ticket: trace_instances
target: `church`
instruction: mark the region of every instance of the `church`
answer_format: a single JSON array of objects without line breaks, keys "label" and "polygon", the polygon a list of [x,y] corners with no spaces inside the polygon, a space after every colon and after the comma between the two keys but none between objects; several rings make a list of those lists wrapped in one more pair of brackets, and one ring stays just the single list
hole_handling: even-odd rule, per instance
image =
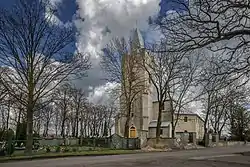
[{"label": "church", "polygon": [[[143,80],[143,87],[144,87],[140,93],[136,94],[136,98],[132,102],[132,107],[130,115],[129,124],[129,138],[139,138],[141,142],[141,145],[144,145],[149,138],[155,138],[156,134],[156,129],[158,113],[158,109],[159,105],[157,101],[154,101],[154,87],[149,78],[148,74],[145,70],[141,69],[137,72]],[[195,138],[200,141],[204,135],[204,122],[202,118],[198,115],[193,113],[181,113],[178,120],[175,131],[175,137],[177,138],[183,133],[188,133],[190,138]],[[162,113],[161,134],[161,138],[172,138],[172,128],[171,124],[172,120],[171,114],[169,109],[169,105],[168,101],[164,101],[164,107]],[[140,30],[136,28],[133,32],[132,41],[132,46],[134,50],[137,50],[138,55],[144,57],[146,61],[150,61],[150,56],[145,50],[144,41]],[[125,125],[127,118],[126,114],[121,114],[116,118],[115,125],[115,133],[124,137]],[[126,112],[120,108],[120,113]],[[120,103],[122,103],[123,99],[121,96]],[[173,117],[176,118],[176,116]]]}]

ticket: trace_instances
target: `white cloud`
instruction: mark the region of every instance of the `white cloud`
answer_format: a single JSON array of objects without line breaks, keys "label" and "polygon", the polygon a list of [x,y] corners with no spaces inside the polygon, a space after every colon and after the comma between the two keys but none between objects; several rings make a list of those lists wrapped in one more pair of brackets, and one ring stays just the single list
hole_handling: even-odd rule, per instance
[{"label": "white cloud", "polygon": [[63,0],[49,0],[51,4],[52,5],[56,7],[60,4],[61,4]]},{"label": "white cloud", "polygon": [[111,97],[112,95],[110,91],[119,85],[115,83],[111,83],[109,82],[104,85],[98,86],[100,87],[94,87],[96,88],[91,87],[92,91],[92,92],[89,93],[88,99],[89,101],[94,103],[98,104],[102,103],[100,104],[103,104],[110,102],[106,100],[109,100],[107,99],[111,100],[111,99],[116,100]]},{"label": "white cloud", "polygon": [[[99,101],[95,100],[98,96],[99,100],[102,96],[101,94],[104,94],[103,97],[106,97],[105,87],[110,86],[104,79],[104,74],[99,65],[99,59],[98,55],[101,53],[101,49],[114,37],[128,37],[130,34],[132,29],[136,27],[142,30],[149,30],[148,21],[148,17],[157,14],[159,11],[159,4],[160,0],[76,0],[79,7],[77,11],[78,18],[74,22],[78,31],[77,32],[77,41],[76,45],[79,51],[91,54],[92,67],[89,71],[88,76],[83,82],[79,81],[79,85],[83,86],[86,85],[94,87],[94,93],[90,94],[90,99],[94,101]],[[109,30],[110,32],[105,31]]]},{"label": "white cloud", "polygon": [[[109,40],[113,37],[121,37],[123,36],[128,37],[130,33],[131,29],[137,27],[143,30],[148,30],[148,17],[157,14],[159,10],[159,4],[160,0],[77,0],[79,7],[77,13],[81,19],[75,21],[76,26],[79,32],[79,35],[77,39],[77,46],[80,51],[86,51],[91,53],[96,56]],[[109,29],[111,33],[105,33],[103,32],[108,29]]]}]

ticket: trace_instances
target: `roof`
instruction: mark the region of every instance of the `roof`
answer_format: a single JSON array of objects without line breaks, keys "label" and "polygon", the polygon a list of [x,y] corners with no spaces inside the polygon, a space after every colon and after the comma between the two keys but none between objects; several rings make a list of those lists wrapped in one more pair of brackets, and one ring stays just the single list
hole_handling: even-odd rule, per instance
[{"label": "roof", "polygon": [[[187,115],[197,116],[200,120],[204,122],[204,121],[198,114],[194,113],[179,113],[179,115],[185,115],[189,116]],[[177,113],[176,112],[176,114],[177,114]]]},{"label": "roof", "polygon": [[142,48],[146,47],[144,45],[144,40],[140,31],[137,27],[134,31],[132,38],[132,41],[133,45],[137,46],[136,47]]},{"label": "roof", "polygon": [[[152,120],[149,124],[149,129],[150,127],[153,128],[157,127],[157,120]],[[165,121],[161,122],[161,127],[167,127],[172,123],[170,122]]]},{"label": "roof", "polygon": [[[193,111],[186,111],[188,110],[183,111],[183,110],[178,114],[181,115],[188,115],[197,116],[200,120],[204,122],[204,121],[200,116],[199,114],[195,113],[191,112]],[[159,103],[159,101],[153,101],[153,103]],[[170,100],[167,99],[163,102],[166,102]],[[177,114],[179,113],[174,113]]]}]

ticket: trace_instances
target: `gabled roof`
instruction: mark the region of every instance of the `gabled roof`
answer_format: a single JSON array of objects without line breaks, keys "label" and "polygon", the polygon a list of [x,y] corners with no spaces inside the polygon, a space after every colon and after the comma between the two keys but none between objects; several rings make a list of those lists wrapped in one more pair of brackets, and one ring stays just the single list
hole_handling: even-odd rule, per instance
[{"label": "gabled roof", "polygon": [[[179,113],[179,115],[186,116],[197,116],[200,120],[204,122],[205,121],[201,118],[199,114],[193,113]],[[177,113],[176,112],[176,114],[177,114]]]}]

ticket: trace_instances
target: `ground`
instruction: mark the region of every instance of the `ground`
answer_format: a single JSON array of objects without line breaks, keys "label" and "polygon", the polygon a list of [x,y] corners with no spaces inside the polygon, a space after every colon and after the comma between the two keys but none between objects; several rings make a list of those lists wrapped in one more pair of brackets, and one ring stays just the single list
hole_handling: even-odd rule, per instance
[{"label": "ground", "polygon": [[171,152],[151,153],[147,153],[126,155],[102,156],[96,157],[79,157],[67,158],[53,159],[41,160],[25,161],[4,163],[0,164],[1,167],[18,167],[22,166],[29,167],[89,167],[130,167],[131,165],[134,167],[202,167],[250,167],[250,156],[243,156],[237,153],[250,151],[250,146],[236,146],[234,147],[212,148],[196,150],[183,151]]}]

